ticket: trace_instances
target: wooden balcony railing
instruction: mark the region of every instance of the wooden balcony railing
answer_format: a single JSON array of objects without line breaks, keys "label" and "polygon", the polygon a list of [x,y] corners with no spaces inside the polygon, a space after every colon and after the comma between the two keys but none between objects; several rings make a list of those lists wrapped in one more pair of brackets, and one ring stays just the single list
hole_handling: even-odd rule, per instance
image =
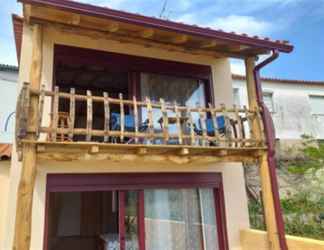
[{"label": "wooden balcony railing", "polygon": [[[47,91],[43,88],[36,91],[30,89],[26,83],[21,92],[17,108],[19,116],[17,138],[22,139],[29,133],[35,133],[37,141],[58,142],[66,141],[73,142],[98,142],[108,144],[127,144],[150,145],[156,144],[163,145],[187,145],[193,147],[215,147],[238,148],[265,147],[264,136],[255,136],[261,132],[252,131],[256,123],[262,129],[260,110],[250,110],[246,107],[241,108],[236,106],[228,108],[223,105],[215,107],[210,104],[206,107],[189,107],[166,103],[162,98],[156,102],[147,97],[142,102],[134,98],[126,101],[120,93],[118,98],[109,97],[108,93],[104,92],[102,96],[94,96],[87,90],[86,95],[76,94],[76,90],[71,88],[69,93],[65,92],[60,92],[58,86],[52,91]],[[29,114],[30,96],[37,96],[39,100],[37,125],[33,127],[27,127]],[[45,110],[51,110],[50,119],[46,122]],[[78,126],[78,122],[83,116],[84,120],[83,126]],[[77,104],[83,105],[83,109],[76,109]]]}]

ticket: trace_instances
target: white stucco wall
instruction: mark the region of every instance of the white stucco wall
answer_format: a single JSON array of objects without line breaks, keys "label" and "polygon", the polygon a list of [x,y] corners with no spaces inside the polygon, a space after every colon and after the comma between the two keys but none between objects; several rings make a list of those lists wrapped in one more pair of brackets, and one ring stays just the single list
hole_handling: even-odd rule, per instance
[{"label": "white stucco wall", "polygon": [[[318,139],[324,139],[324,118],[312,115],[309,95],[324,96],[324,85],[317,84],[287,83],[282,83],[267,81],[262,81],[263,92],[271,92],[273,97],[274,111],[272,114],[276,130],[276,137],[279,139],[300,139],[303,134],[310,135]],[[235,79],[233,82],[233,87],[239,89],[239,101],[240,105],[247,105],[248,101],[247,100],[246,83],[242,80]],[[323,110],[324,112],[324,105]]]},{"label": "white stucco wall", "polygon": [[12,113],[15,112],[16,105],[17,91],[17,87],[18,71],[12,71],[2,70],[0,65],[0,143],[12,143],[14,136],[15,115]]}]

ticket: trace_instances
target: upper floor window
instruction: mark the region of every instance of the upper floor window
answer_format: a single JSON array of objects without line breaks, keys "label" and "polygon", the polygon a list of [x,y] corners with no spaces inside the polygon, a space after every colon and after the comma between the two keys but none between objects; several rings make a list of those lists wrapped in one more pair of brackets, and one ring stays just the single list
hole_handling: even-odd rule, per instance
[{"label": "upper floor window", "polygon": [[203,81],[196,79],[192,78],[178,77],[159,74],[154,74],[142,73],[141,76],[141,90],[142,98],[149,97],[153,101],[158,102],[160,98],[163,98],[166,102],[171,104],[176,103],[182,106],[196,107],[197,106],[204,107],[206,104],[205,89]]},{"label": "upper floor window", "polygon": [[240,89],[238,88],[233,88],[233,101],[234,105],[239,106],[241,106],[240,93]]},{"label": "upper floor window", "polygon": [[263,100],[265,104],[269,111],[270,112],[272,113],[275,112],[274,107],[273,97],[273,93],[271,92],[263,92]]},{"label": "upper floor window", "polygon": [[311,111],[312,115],[319,115],[324,116],[324,96],[310,95],[309,98],[310,99]]}]

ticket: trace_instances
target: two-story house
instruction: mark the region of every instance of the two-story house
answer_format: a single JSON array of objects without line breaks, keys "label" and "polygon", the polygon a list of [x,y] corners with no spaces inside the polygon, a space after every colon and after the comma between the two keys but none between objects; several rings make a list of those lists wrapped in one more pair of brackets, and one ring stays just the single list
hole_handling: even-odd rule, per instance
[{"label": "two-story house", "polygon": [[[274,139],[271,118],[262,100],[259,72],[266,65],[277,58],[280,52],[289,53],[294,48],[287,42],[215,30],[64,0],[21,0],[23,7],[23,18],[14,16],[16,43],[20,63],[19,70],[20,91],[16,113],[16,139],[10,172],[8,206],[5,212],[5,234],[0,244],[3,249],[27,250],[106,249],[174,250],[179,249],[252,249],[253,241],[241,244],[240,231],[249,228],[249,221],[242,162],[259,162],[267,230],[267,237],[264,243],[265,249],[287,249],[277,187],[274,157]],[[247,76],[248,107],[233,106],[230,58],[238,58],[245,61]],[[268,53],[268,58],[256,65],[256,56]]]}]

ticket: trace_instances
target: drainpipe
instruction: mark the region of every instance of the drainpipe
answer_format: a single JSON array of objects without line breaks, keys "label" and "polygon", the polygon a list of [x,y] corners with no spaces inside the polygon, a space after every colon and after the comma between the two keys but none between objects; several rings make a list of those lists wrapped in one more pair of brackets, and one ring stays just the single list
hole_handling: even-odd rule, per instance
[{"label": "drainpipe", "polygon": [[285,235],[285,231],[283,218],[281,209],[277,178],[276,173],[275,147],[275,131],[271,115],[269,111],[263,101],[262,94],[262,90],[260,76],[260,70],[264,67],[278,58],[279,54],[277,50],[273,50],[272,55],[257,65],[255,67],[253,71],[255,81],[256,95],[257,100],[258,104],[262,109],[262,117],[268,151],[268,164],[271,184],[275,215],[277,228],[278,232],[279,242],[281,250],[288,250]]}]

